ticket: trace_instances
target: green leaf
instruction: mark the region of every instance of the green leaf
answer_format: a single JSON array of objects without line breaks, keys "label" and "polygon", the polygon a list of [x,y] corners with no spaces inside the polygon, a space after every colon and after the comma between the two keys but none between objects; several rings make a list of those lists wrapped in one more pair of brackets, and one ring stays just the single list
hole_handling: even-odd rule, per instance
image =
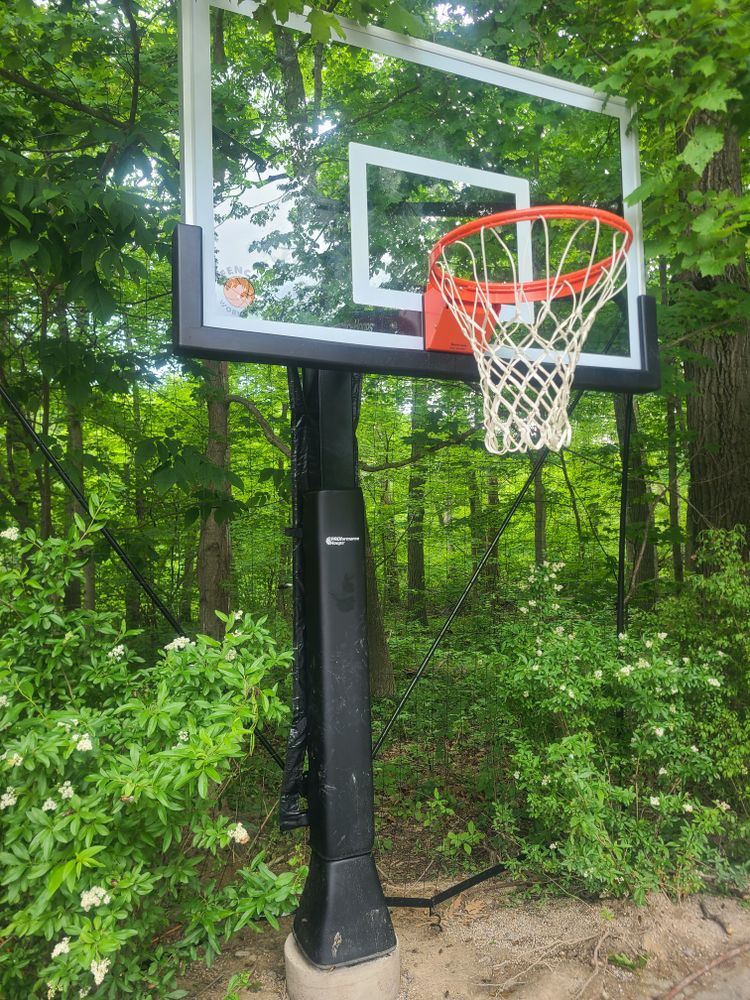
[{"label": "green leaf", "polygon": [[688,165],[698,176],[702,175],[709,162],[724,145],[724,136],[721,130],[710,126],[698,125],[687,145],[677,158]]},{"label": "green leaf", "polygon": [[36,240],[29,237],[18,237],[11,239],[10,244],[11,256],[14,262],[19,262],[31,256],[36,252],[38,245]]},{"label": "green leaf", "polygon": [[713,77],[716,73],[717,68],[716,63],[713,57],[709,55],[704,56],[693,64],[693,70],[697,71],[708,77]]},{"label": "green leaf", "polygon": [[61,864],[52,869],[49,876],[47,886],[48,895],[51,896],[55,894],[60,887],[64,879],[66,872],[66,866]]},{"label": "green leaf", "polygon": [[31,228],[31,222],[25,215],[12,206],[6,205],[0,205],[0,210],[10,219],[29,232]]},{"label": "green leaf", "polygon": [[726,111],[728,101],[733,100],[742,99],[742,93],[735,88],[729,87],[722,84],[713,84],[710,88],[703,91],[693,100],[692,104],[695,109],[699,109],[716,112],[721,111]]},{"label": "green leaf", "polygon": [[399,32],[418,37],[424,37],[425,33],[425,25],[421,18],[414,14],[398,3],[394,3],[390,8],[387,16],[385,20],[385,27],[390,30]]},{"label": "green leaf", "polygon": [[313,40],[317,42],[326,42],[334,31],[340,37],[344,38],[344,32],[336,17],[330,13],[317,10],[310,10],[308,16]]}]

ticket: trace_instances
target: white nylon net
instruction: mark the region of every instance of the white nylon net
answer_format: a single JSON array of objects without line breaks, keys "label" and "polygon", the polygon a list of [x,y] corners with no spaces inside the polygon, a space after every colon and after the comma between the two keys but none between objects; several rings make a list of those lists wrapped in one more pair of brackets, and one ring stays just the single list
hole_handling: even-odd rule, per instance
[{"label": "white nylon net", "polygon": [[[543,232],[535,244],[541,258],[537,268],[546,278],[546,286],[528,299],[518,272],[518,251],[511,248],[499,229],[489,225],[478,230],[474,241],[459,240],[444,247],[431,273],[445,302],[470,344],[478,366],[484,404],[485,445],[490,453],[501,454],[548,448],[555,452],[570,444],[571,430],[567,409],[575,371],[585,340],[600,309],[625,286],[627,275],[626,235],[601,223],[599,219],[574,220],[573,232],[554,248],[555,265],[551,264],[552,251],[548,219],[539,215],[528,226],[542,226]],[[515,289],[515,303],[501,307],[493,303],[492,286],[497,282],[498,263],[507,262]],[[599,246],[607,245],[611,234],[611,262],[602,268],[596,262],[607,255]],[[585,275],[574,287],[565,277],[572,270]],[[474,287],[465,285],[453,270],[459,267]],[[581,246],[587,247],[583,261]]]}]

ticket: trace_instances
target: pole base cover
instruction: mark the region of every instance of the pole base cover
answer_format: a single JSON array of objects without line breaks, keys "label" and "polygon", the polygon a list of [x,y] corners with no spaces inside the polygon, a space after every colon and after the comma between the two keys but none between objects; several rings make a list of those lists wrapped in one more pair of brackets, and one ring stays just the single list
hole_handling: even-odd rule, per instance
[{"label": "pole base cover", "polygon": [[294,920],[293,931],[298,946],[311,964],[323,969],[361,963],[393,951],[396,946],[396,938],[372,854],[333,861],[325,861],[312,851],[309,872]]}]

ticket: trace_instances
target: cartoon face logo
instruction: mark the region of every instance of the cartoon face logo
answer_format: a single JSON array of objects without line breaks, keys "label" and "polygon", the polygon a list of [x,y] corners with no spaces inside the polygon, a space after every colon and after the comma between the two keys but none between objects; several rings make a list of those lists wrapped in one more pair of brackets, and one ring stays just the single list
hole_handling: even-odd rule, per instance
[{"label": "cartoon face logo", "polygon": [[255,298],[255,290],[253,284],[245,277],[240,275],[236,275],[228,279],[224,284],[223,289],[224,295],[229,305],[238,310],[243,310],[252,304]]}]

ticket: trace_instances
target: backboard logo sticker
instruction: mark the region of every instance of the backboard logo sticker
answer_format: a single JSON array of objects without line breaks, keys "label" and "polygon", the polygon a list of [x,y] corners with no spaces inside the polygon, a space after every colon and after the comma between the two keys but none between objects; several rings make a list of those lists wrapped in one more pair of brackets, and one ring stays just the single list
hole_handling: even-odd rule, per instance
[{"label": "backboard logo sticker", "polygon": [[243,273],[236,273],[227,278],[223,283],[224,307],[231,313],[238,316],[254,302],[256,295],[254,286],[247,275]]}]

